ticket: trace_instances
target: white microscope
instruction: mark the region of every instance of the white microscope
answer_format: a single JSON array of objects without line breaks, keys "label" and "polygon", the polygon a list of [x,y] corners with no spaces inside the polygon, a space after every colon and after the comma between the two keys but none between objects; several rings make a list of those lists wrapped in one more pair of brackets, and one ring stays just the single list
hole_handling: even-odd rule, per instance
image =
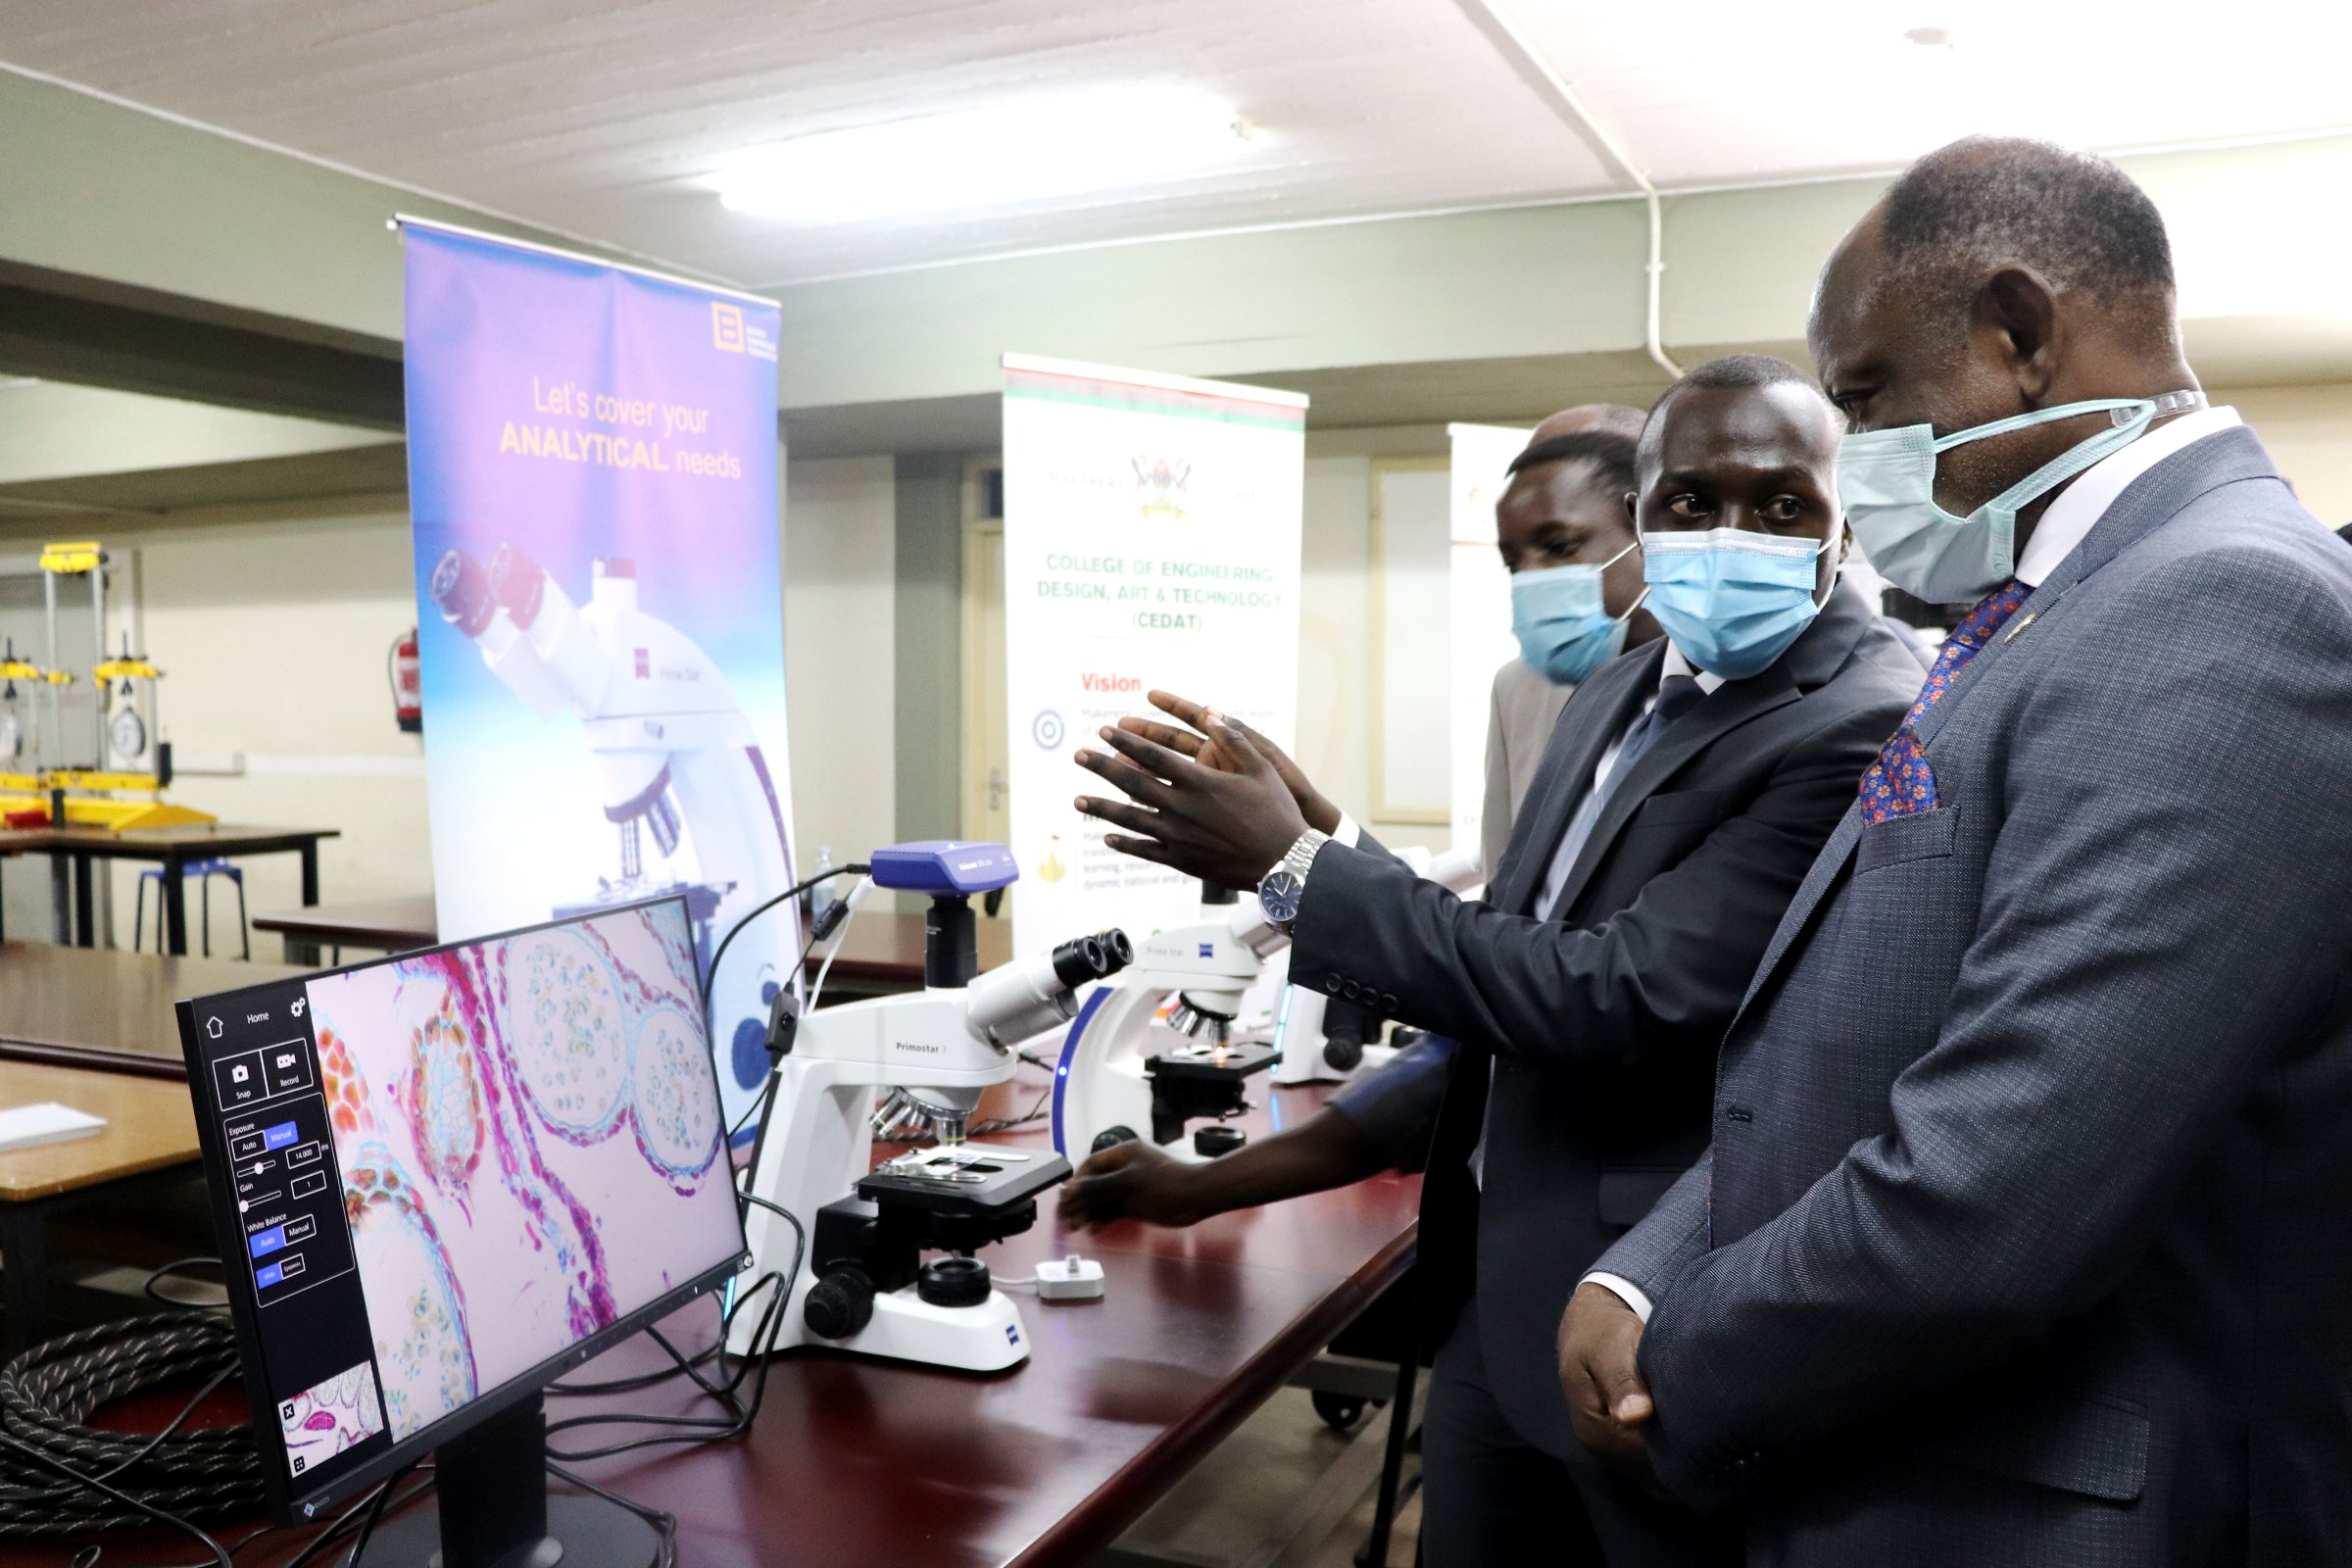
[{"label": "white microscope", "polygon": [[[1032,1226],[1038,1194],[1070,1174],[1070,1162],[1050,1152],[965,1144],[962,1130],[984,1090],[1014,1075],[1017,1044],[1072,1018],[1078,988],[1119,972],[1133,955],[1117,929],[1062,943],[1049,954],[978,974],[970,897],[1016,881],[1017,863],[1003,845],[938,841],[898,845],[873,854],[869,875],[877,887],[928,894],[924,991],[823,1007],[802,1019],[779,1058],[746,1191],[792,1213],[808,1229],[805,1255],[790,1288],[774,1348],[818,1345],[868,1355],[981,1372],[1015,1366],[1029,1354],[1020,1315],[971,1251]],[[747,1279],[789,1268],[797,1241],[785,1220],[755,1202],[745,1226],[754,1263]],[[898,1124],[912,1113],[931,1123],[941,1140],[874,1167],[871,1150],[878,1126]],[[753,1297],[734,1312],[728,1348],[750,1354],[767,1302]],[[951,1253],[926,1263],[925,1250]]]},{"label": "white microscope", "polygon": [[[1265,1070],[1277,1084],[1348,1077],[1379,1049],[1366,1046],[1383,1020],[1368,1013],[1342,1014],[1321,993],[1284,987],[1272,1044],[1253,1044],[1233,1038],[1244,996],[1291,940],[1264,920],[1255,897],[1245,895],[1231,906],[1206,901],[1201,923],[1153,934],[1136,946],[1136,962],[1116,981],[1090,996],[1064,1040],[1053,1088],[1053,1145],[1064,1156],[1077,1161],[1114,1144],[1147,1135],[1180,1160],[1202,1161],[1241,1147],[1245,1135],[1228,1121],[1247,1109],[1247,1079]],[[1474,858],[1450,852],[1432,860],[1424,850],[1399,855],[1419,873],[1459,894],[1477,885],[1481,876]],[[1216,1120],[1185,1137],[1188,1124],[1204,1116]]]},{"label": "white microscope", "polygon": [[[637,565],[627,559],[597,559],[589,603],[581,610],[524,551],[503,543],[486,565],[454,549],[436,564],[429,590],[446,619],[476,644],[487,665],[545,722],[567,707],[578,714],[607,818],[618,832],[617,877],[600,877],[596,892],[553,911],[558,915],[674,891],[685,893],[706,965],[712,929],[724,930],[792,880],[789,845],[773,777],[750,723],[720,668],[685,633],[638,609]],[[711,1010],[722,1066],[743,1090],[757,1089],[766,1074],[764,981],[791,982],[749,966],[722,981]],[[798,950],[797,910],[781,908],[780,952]],[[666,866],[690,845],[693,878]],[[658,867],[648,869],[644,837],[649,831]]]}]

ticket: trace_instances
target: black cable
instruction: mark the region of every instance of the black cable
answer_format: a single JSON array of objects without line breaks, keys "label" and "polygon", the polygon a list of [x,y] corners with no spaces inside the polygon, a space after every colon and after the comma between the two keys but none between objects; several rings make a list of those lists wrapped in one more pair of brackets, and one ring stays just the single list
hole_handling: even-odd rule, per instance
[{"label": "black cable", "polygon": [[551,1458],[546,1467],[549,1474],[641,1517],[655,1526],[661,1541],[656,1568],[672,1568],[676,1560],[675,1543],[678,1521],[674,1515],[637,1502],[608,1490],[562,1466]]},{"label": "black cable", "polygon": [[225,1274],[225,1269],[221,1259],[216,1256],[189,1256],[173,1259],[150,1271],[142,1283],[142,1292],[148,1298],[176,1311],[212,1311],[218,1308],[208,1304],[183,1301],[161,1295],[155,1290],[158,1282],[190,1266],[201,1265],[209,1266]]},{"label": "black cable", "polygon": [[41,1449],[0,1431],[0,1445],[74,1483],[76,1487],[93,1491],[143,1515],[146,1519],[184,1532],[210,1552],[220,1568],[235,1568],[226,1550],[214,1537],[182,1515],[155,1506],[137,1495],[79,1473]]},{"label": "black cable", "polygon": [[[871,868],[864,862],[851,862],[842,866],[829,868],[783,891],[759,905],[736,921],[719,941],[704,977],[706,1018],[707,1028],[716,1029],[710,1012],[715,998],[715,981],[720,963],[732,943],[752,921],[781,904],[834,877],[846,874],[865,875]],[[799,968],[796,964],[794,979],[798,976]]]},{"label": "black cable", "polygon": [[209,1380],[205,1393],[235,1376],[239,1364],[230,1323],[212,1313],[179,1313],[106,1324],[36,1345],[0,1369],[0,1431],[12,1455],[30,1456],[37,1473],[17,1462],[0,1463],[0,1538],[63,1535],[144,1527],[158,1514],[206,1520],[233,1518],[263,1506],[261,1450],[251,1425],[180,1431],[204,1396],[190,1400],[164,1431],[146,1437],[93,1429],[84,1423],[97,1407],[131,1394],[188,1379]]},{"label": "black cable", "polygon": [[375,1492],[374,1496],[361,1523],[350,1552],[346,1558],[346,1568],[357,1568],[366,1548],[394,1490],[413,1468],[413,1463],[395,1471]]},{"label": "black cable", "polygon": [[[572,1417],[548,1425],[548,1435],[599,1425],[654,1426],[683,1429],[642,1437],[597,1448],[577,1451],[549,1450],[552,1458],[571,1463],[606,1457],[647,1447],[727,1441],[749,1430],[762,1407],[767,1376],[792,1298],[792,1286],[806,1260],[808,1234],[796,1215],[765,1199],[739,1193],[746,1202],[769,1209],[794,1227],[797,1248],[789,1273],[765,1273],[722,1314],[720,1347],[722,1350],[735,1314],[745,1310],[754,1297],[773,1286],[778,1290],[755,1325],[750,1350],[726,1384],[715,1388],[695,1374],[697,1384],[730,1412],[724,1417],[657,1415],[609,1412]],[[663,1339],[659,1341],[677,1365],[653,1381],[662,1381],[687,1368],[687,1360]],[[744,1376],[758,1366],[748,1404],[737,1396]]]}]

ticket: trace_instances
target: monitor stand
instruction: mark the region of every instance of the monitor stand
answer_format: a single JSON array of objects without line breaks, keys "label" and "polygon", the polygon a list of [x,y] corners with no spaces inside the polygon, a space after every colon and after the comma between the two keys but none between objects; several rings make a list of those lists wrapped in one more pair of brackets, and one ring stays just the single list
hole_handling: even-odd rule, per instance
[{"label": "monitor stand", "polygon": [[547,1494],[546,1420],[540,1396],[532,1397],[436,1449],[435,1458],[437,1506],[382,1523],[371,1536],[359,1568],[652,1568],[660,1551],[660,1538],[653,1526],[637,1515],[598,1497]]}]

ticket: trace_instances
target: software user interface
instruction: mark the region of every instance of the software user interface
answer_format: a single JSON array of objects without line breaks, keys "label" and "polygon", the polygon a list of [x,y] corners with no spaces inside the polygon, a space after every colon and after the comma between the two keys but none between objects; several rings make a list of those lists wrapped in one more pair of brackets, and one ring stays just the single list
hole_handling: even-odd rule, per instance
[{"label": "software user interface", "polygon": [[724,1153],[719,1092],[699,1006],[694,951],[682,903],[671,901],[208,1001],[194,1009],[205,1094],[226,1164],[265,1367],[294,1492],[310,1492],[741,1252],[743,1238]]}]

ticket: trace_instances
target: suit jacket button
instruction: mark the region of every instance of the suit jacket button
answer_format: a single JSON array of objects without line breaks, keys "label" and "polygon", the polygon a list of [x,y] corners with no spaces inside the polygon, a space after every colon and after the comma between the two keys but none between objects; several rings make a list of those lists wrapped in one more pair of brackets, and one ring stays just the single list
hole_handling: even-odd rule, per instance
[{"label": "suit jacket button", "polygon": [[1349,980],[1343,987],[1341,993],[1344,1000],[1352,1003],[1357,1001],[1362,993],[1357,982]]},{"label": "suit jacket button", "polygon": [[1336,975],[1327,975],[1324,985],[1328,995],[1338,996],[1342,988],[1342,980]]},{"label": "suit jacket button", "polygon": [[1393,1014],[1397,1005],[1397,999],[1394,993],[1383,993],[1380,998],[1380,1004],[1384,1013]]}]

